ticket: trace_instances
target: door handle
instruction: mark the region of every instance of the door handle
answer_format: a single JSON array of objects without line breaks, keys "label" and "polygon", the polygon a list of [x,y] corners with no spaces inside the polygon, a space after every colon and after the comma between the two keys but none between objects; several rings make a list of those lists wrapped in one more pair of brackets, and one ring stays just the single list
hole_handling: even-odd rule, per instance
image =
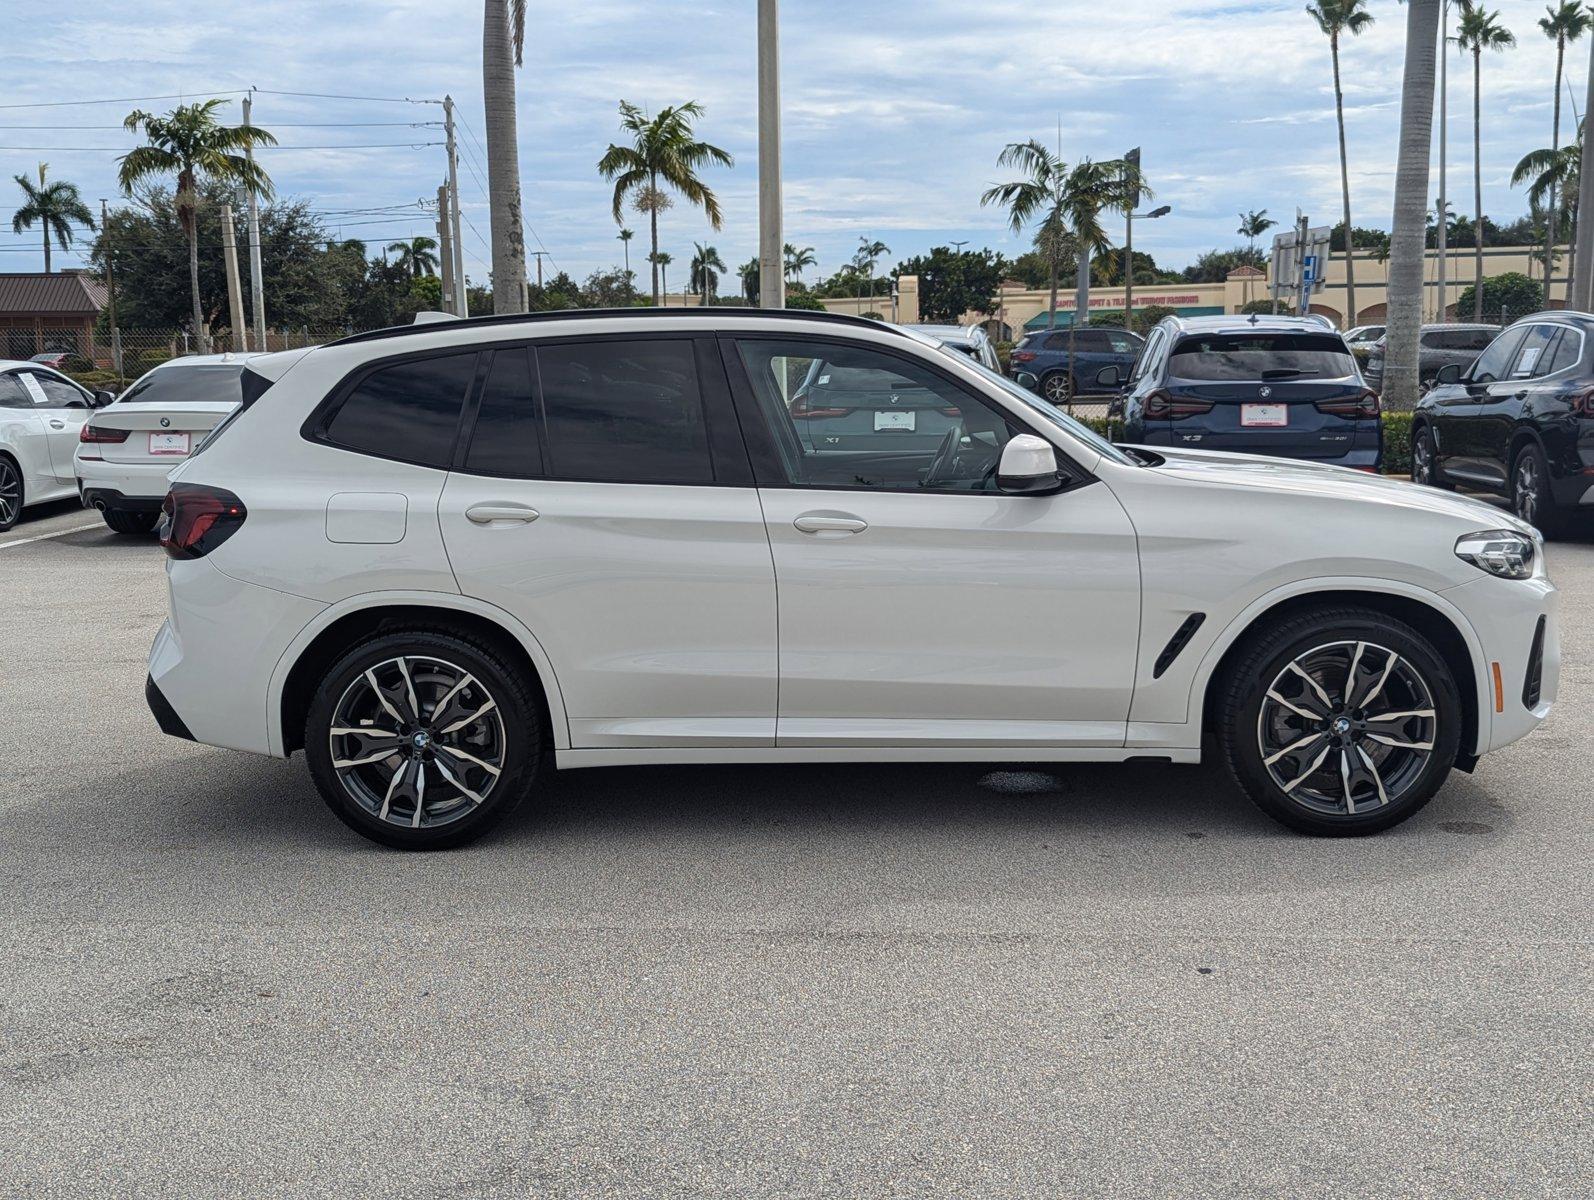
[{"label": "door handle", "polygon": [[465,517],[473,523],[480,525],[491,525],[497,522],[527,524],[536,520],[540,515],[538,511],[527,506],[509,503],[485,503],[471,506],[465,510]]},{"label": "door handle", "polygon": [[860,533],[868,528],[867,522],[856,517],[804,514],[794,519],[793,526],[803,533],[848,535]]},{"label": "door handle", "polygon": [[66,426],[64,421],[53,419],[49,422],[52,428],[58,430],[65,429]]}]

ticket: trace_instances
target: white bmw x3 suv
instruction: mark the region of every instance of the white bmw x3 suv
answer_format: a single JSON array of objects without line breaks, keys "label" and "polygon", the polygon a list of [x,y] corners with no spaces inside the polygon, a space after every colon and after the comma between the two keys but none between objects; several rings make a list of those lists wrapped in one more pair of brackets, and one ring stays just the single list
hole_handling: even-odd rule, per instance
[{"label": "white bmw x3 suv", "polygon": [[476,837],[535,792],[539,770],[616,764],[877,761],[1197,761],[1209,730],[1243,791],[1276,819],[1313,834],[1363,834],[1389,827],[1423,806],[1453,769],[1524,736],[1548,715],[1558,677],[1555,596],[1532,528],[1479,501],[1331,467],[1237,455],[1115,448],[1018,386],[922,336],[857,318],[716,308],[566,313],[447,322],[383,331],[248,363],[240,409],[173,474],[163,523],[172,610],[151,648],[147,700],[166,733],[280,757],[302,748],[324,799],[354,830],[394,846],[431,849]]}]

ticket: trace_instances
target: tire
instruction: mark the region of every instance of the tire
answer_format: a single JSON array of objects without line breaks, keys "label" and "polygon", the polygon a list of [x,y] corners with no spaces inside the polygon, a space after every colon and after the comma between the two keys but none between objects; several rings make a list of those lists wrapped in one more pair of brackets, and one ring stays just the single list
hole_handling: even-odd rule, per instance
[{"label": "tire", "polygon": [[[1219,692],[1216,731],[1230,769],[1241,788],[1261,810],[1296,831],[1321,836],[1355,836],[1376,833],[1400,823],[1421,809],[1445,781],[1458,756],[1463,710],[1456,682],[1442,657],[1421,633],[1384,613],[1354,607],[1327,607],[1290,614],[1253,637],[1240,651]],[[1353,669],[1356,682],[1352,706],[1345,705],[1343,691]],[[1298,671],[1304,671],[1316,681],[1315,689]]]},{"label": "tire", "polygon": [[106,508],[101,514],[107,526],[113,531],[122,535],[147,535],[153,530],[159,519],[159,513],[139,512]]},{"label": "tire", "polygon": [[1042,377],[1039,387],[1041,396],[1055,405],[1065,405],[1071,402],[1074,390],[1071,376],[1068,372],[1059,370],[1051,372]]},{"label": "tire", "polygon": [[[433,850],[460,846],[482,835],[515,810],[531,791],[539,769],[544,733],[531,681],[496,648],[477,639],[431,628],[382,633],[354,647],[333,664],[321,681],[307,715],[304,744],[311,774],[324,800],[344,823],[373,841],[405,850]],[[393,738],[333,731],[367,728],[395,731]]]},{"label": "tire", "polygon": [[1437,446],[1430,426],[1424,425],[1420,427],[1412,443],[1410,476],[1414,483],[1453,491],[1453,485],[1443,479],[1438,466],[1437,455]]},{"label": "tire", "polygon": [[0,455],[0,533],[6,532],[16,525],[25,504],[25,489],[19,466],[8,455]]},{"label": "tire", "polygon": [[1555,537],[1564,530],[1565,515],[1557,508],[1551,488],[1547,461],[1541,448],[1535,442],[1526,442],[1518,451],[1512,460],[1510,496],[1513,512],[1521,519],[1533,525],[1546,537]]}]

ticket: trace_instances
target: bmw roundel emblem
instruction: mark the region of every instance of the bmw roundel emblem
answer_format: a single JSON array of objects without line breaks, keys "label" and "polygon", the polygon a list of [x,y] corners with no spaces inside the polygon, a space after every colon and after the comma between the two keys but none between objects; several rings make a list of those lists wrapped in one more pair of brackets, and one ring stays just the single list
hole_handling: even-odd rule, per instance
[{"label": "bmw roundel emblem", "polygon": [[167,428],[170,424],[170,418],[166,417],[162,417],[160,420],[160,424],[162,428]]},{"label": "bmw roundel emblem", "polygon": [[1268,386],[1264,386],[1260,388],[1259,393],[1260,397],[1267,398],[1272,395],[1272,388]]}]

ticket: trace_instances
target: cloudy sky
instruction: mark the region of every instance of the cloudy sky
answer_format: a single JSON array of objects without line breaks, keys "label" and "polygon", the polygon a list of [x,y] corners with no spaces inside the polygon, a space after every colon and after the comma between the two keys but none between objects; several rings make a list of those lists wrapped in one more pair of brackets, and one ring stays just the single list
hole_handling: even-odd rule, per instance
[{"label": "cloudy sky", "polygon": [[[1287,221],[1299,205],[1323,224],[1338,217],[1338,173],[1328,43],[1294,0],[787,0],[782,4],[787,240],[814,247],[827,274],[867,235],[886,241],[897,260],[956,238],[1018,254],[1026,247],[978,197],[1005,174],[994,161],[1004,143],[1034,137],[1060,142],[1064,157],[1110,157],[1141,144],[1148,180],[1174,215],[1137,230],[1137,246],[1178,267],[1207,248],[1236,244],[1237,212],[1260,207]],[[444,169],[438,106],[379,99],[455,97],[461,111],[467,272],[485,279],[488,229],[480,86],[480,4],[464,0],[261,0],[203,5],[157,0],[112,7],[95,0],[11,0],[0,50],[0,270],[40,270],[36,238],[9,230],[18,195],[9,178],[47,159],[52,175],[77,181],[87,199],[114,198],[115,157],[133,143],[117,126],[130,107],[165,109],[177,100],[256,86],[255,118],[284,144],[263,156],[281,192],[308,199],[334,229],[377,244],[430,230],[414,201],[434,194]],[[662,217],[661,246],[683,262],[697,239],[713,243],[732,266],[756,252],[755,0],[529,0],[526,59],[519,78],[521,160],[530,245],[576,276],[620,262],[607,188],[593,166],[617,130],[616,103],[623,98],[652,109],[695,98],[708,108],[700,134],[735,155],[736,167],[709,175],[726,211],[721,232],[682,204]],[[1508,174],[1524,150],[1548,144],[1555,50],[1536,27],[1542,2],[1496,0],[1520,47],[1484,61],[1483,201],[1489,214],[1513,218],[1527,207]],[[1405,9],[1394,0],[1369,0],[1376,24],[1343,54],[1356,224],[1388,227]],[[1459,212],[1471,211],[1471,66],[1452,52],[1451,195]],[[1580,108],[1588,50],[1568,54]]]}]

